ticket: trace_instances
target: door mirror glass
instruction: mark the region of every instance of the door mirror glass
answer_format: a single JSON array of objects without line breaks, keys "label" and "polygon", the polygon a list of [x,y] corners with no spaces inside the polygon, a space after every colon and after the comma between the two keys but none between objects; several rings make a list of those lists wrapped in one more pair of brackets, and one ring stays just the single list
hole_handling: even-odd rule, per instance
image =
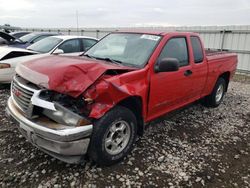
[{"label": "door mirror glass", "polygon": [[57,49],[52,53],[56,55],[63,54],[65,52],[61,49]]},{"label": "door mirror glass", "polygon": [[164,58],[160,60],[155,66],[155,71],[156,73],[161,72],[171,72],[178,71],[179,69],[179,60],[175,58]]}]

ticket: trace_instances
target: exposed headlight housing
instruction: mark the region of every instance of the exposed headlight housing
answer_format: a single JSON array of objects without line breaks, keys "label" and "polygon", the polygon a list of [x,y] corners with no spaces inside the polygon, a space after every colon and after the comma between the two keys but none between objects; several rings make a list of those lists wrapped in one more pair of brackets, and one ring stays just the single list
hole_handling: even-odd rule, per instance
[{"label": "exposed headlight housing", "polygon": [[81,97],[80,97],[76,99],[66,95],[57,93],[53,91],[45,90],[44,90],[40,93],[39,97],[44,100],[54,103],[56,111],[49,110],[47,109],[43,109],[43,114],[54,121],[61,124],[68,126],[82,126],[91,124],[91,122],[86,118],[89,112],[88,106],[86,101]]},{"label": "exposed headlight housing", "polygon": [[55,103],[55,105],[56,111],[54,111],[46,109],[43,110],[43,114],[45,115],[56,122],[60,123],[67,126],[73,126],[75,127],[87,125],[91,124],[91,122],[82,116],[79,115],[75,113],[61,105],[57,103]]}]

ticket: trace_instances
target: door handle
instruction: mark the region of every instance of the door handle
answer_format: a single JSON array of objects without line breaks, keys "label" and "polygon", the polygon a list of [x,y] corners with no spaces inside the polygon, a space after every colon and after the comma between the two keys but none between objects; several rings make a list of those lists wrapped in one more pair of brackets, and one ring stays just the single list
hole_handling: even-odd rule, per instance
[{"label": "door handle", "polygon": [[184,73],[185,76],[189,76],[192,75],[193,72],[190,70],[186,70]]}]

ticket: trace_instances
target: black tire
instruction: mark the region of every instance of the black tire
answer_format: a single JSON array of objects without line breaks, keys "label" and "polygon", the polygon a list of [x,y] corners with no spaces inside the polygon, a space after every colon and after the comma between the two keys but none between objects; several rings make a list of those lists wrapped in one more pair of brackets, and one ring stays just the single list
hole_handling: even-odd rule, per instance
[{"label": "black tire", "polygon": [[[214,108],[219,106],[223,100],[224,94],[225,96],[226,88],[226,81],[222,78],[220,77],[217,81],[213,89],[212,93],[208,96],[205,97],[203,103],[205,106]],[[223,88],[223,92],[221,97],[220,100],[216,100],[216,96],[219,88],[221,85]]]},{"label": "black tire", "polygon": [[[109,166],[114,164],[122,160],[133,148],[137,135],[137,123],[136,118],[133,112],[127,108],[126,108],[122,106],[116,106],[108,112],[101,118],[97,120],[94,122],[93,131],[92,135],[88,152],[90,159],[94,160],[98,165],[103,166]],[[108,150],[105,146],[105,141],[106,137],[110,130],[111,126],[117,123],[122,122],[120,121],[126,122],[130,129],[130,136],[128,136],[128,142],[125,147],[120,153],[112,155],[108,152]]]}]

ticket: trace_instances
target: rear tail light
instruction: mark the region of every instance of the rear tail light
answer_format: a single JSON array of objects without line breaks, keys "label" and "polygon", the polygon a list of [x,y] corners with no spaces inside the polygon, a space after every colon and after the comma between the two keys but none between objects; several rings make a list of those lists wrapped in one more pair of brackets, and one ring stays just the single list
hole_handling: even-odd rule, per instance
[{"label": "rear tail light", "polygon": [[11,67],[10,64],[2,63],[0,65],[0,69],[10,68]]}]

